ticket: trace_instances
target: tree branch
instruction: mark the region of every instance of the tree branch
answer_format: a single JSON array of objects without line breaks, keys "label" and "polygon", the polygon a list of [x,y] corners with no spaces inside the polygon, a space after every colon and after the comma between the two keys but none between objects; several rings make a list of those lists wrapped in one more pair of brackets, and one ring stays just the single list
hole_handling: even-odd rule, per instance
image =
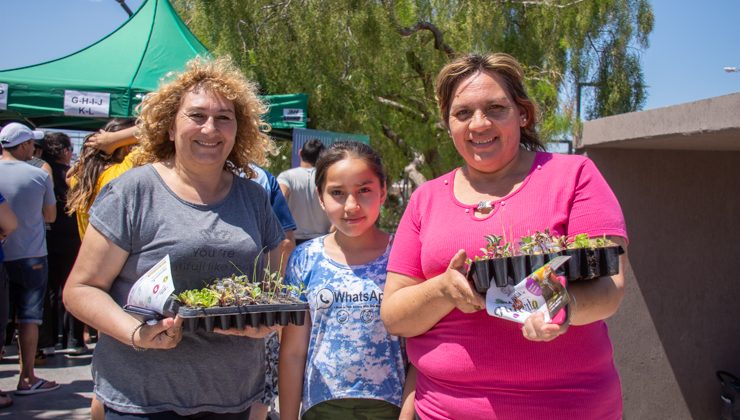
[{"label": "tree branch", "polygon": [[574,0],[568,3],[564,4],[556,4],[551,0],[499,0],[498,3],[515,3],[520,4],[526,7],[529,6],[537,6],[552,7],[562,9],[581,3],[586,0]]},{"label": "tree branch", "polygon": [[414,26],[405,28],[397,26],[397,30],[400,35],[406,37],[410,36],[419,31],[424,30],[428,30],[433,34],[435,42],[435,49],[442,51],[446,54],[448,58],[453,58],[455,53],[451,47],[444,42],[442,33],[436,26],[429,22],[417,22]]},{"label": "tree branch", "polygon": [[395,144],[398,148],[403,149],[405,148],[405,142],[386,124],[382,124],[382,130],[384,135]]},{"label": "tree branch", "polygon": [[410,27],[403,27],[399,24],[395,14],[393,0],[384,0],[383,2],[388,12],[389,19],[396,30],[401,36],[406,37],[410,36],[421,30],[428,30],[433,34],[435,42],[435,49],[439,50],[445,53],[449,59],[454,58],[455,51],[443,41],[443,32],[433,24],[429,22],[418,22],[414,25]]},{"label": "tree branch", "polygon": [[417,111],[405,105],[387,98],[386,98],[377,95],[376,100],[382,104],[389,106],[402,112],[407,115],[411,116],[423,122],[427,122],[429,118],[427,114]]}]

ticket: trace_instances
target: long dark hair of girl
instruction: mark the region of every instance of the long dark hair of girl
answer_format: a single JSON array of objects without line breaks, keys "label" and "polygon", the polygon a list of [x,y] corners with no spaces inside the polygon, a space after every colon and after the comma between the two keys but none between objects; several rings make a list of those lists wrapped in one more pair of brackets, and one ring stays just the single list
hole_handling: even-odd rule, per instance
[{"label": "long dark hair of girl", "polygon": [[347,158],[355,158],[364,160],[371,169],[378,177],[381,187],[386,186],[386,175],[381,158],[377,152],[369,146],[363,143],[352,141],[339,141],[334,143],[328,148],[321,152],[317,160],[315,167],[315,183],[320,195],[322,193],[325,185],[327,171],[333,164]]},{"label": "long dark hair of girl", "polygon": [[[87,212],[96,197],[96,187],[100,174],[108,167],[113,164],[122,162],[125,157],[124,148],[118,148],[110,155],[98,149],[84,145],[79,158],[68,174],[68,178],[75,178],[76,182],[68,189],[66,213],[70,215],[77,211]],[[110,121],[101,130],[108,132],[116,132],[134,126],[136,120],[130,119],[117,118]]]}]

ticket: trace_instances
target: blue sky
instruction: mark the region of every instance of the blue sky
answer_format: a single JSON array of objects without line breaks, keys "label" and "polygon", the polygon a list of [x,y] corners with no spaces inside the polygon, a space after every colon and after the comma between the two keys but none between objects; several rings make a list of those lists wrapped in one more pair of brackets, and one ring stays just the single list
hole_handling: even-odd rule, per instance
[{"label": "blue sky", "polygon": [[[651,2],[656,16],[655,28],[650,37],[650,47],[642,53],[642,62],[649,94],[644,110],[697,100],[736,92],[740,92],[740,73],[727,73],[722,70],[726,66],[740,67],[740,0],[656,0]],[[122,24],[128,17],[116,0],[0,0],[0,7],[3,17],[0,27],[0,70],[35,64],[70,54],[96,41]],[[143,0],[126,0],[129,7],[135,11]]]}]

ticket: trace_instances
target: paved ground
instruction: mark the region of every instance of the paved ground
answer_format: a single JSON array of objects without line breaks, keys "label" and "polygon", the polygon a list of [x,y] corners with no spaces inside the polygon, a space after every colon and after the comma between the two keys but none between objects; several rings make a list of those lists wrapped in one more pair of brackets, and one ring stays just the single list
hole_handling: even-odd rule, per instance
[{"label": "paved ground", "polygon": [[[49,380],[53,380],[61,384],[61,388],[49,392],[27,396],[17,396],[10,393],[14,401],[11,407],[0,410],[0,419],[89,419],[89,410],[93,386],[90,370],[91,355],[84,356],[79,358],[67,358],[62,351],[57,351],[54,356],[48,357],[45,365],[36,367],[36,376]],[[6,346],[6,355],[0,363],[0,389],[6,392],[15,390],[18,382],[18,363],[17,350],[15,345]]]},{"label": "paved ground", "polygon": [[[58,390],[27,396],[17,396],[12,393],[16,388],[19,379],[17,348],[15,343],[5,347],[6,355],[0,363],[0,390],[8,392],[13,400],[13,404],[10,408],[0,409],[0,420],[9,419],[57,419],[88,420],[90,416],[90,407],[93,385],[90,369],[92,354],[73,358],[66,357],[64,351],[56,351],[55,355],[47,357],[45,365],[36,367],[36,375],[47,380],[53,380],[62,385]],[[270,419],[279,420],[279,414],[273,410],[270,415]],[[93,343],[89,348],[94,349]]]}]

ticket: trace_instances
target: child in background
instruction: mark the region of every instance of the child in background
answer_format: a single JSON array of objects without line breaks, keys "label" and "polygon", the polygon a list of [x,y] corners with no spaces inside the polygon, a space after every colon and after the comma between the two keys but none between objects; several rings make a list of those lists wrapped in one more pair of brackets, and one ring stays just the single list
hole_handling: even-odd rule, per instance
[{"label": "child in background", "polygon": [[303,326],[288,325],[282,331],[279,369],[280,419],[346,419],[351,418],[398,419],[405,375],[404,360],[401,340],[386,331],[379,314],[386,276],[387,259],[390,251],[391,236],[377,228],[376,223],[386,196],[385,174],[379,155],[367,145],[354,142],[338,142],[322,153],[316,164],[316,182],[321,204],[337,231],[301,244],[289,258],[285,283],[305,286],[305,298],[309,304],[309,316]]}]

